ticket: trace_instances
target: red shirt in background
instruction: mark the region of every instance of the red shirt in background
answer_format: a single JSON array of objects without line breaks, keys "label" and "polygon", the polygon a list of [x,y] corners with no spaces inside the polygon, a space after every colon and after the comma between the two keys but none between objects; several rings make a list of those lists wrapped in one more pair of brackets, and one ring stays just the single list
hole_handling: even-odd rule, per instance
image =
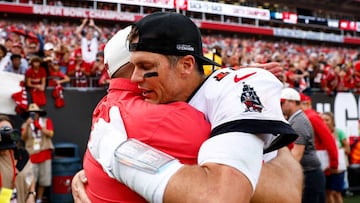
[{"label": "red shirt in background", "polygon": [[31,82],[31,84],[36,85],[41,84],[41,80],[42,78],[46,78],[47,76],[46,72],[44,68],[40,67],[37,72],[35,69],[31,68],[28,69],[25,74],[26,78],[29,78]]},{"label": "red shirt in background", "polygon": [[338,165],[338,152],[335,140],[331,132],[320,116],[315,110],[311,109],[306,109],[308,110],[304,110],[304,112],[308,118],[312,125],[314,132],[314,138],[316,150],[324,150],[328,151],[330,168],[337,169]]}]

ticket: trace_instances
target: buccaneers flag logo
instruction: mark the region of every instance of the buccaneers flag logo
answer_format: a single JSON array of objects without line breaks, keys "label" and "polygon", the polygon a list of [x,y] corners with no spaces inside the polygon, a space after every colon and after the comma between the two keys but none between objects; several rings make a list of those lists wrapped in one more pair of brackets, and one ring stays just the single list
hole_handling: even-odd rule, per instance
[{"label": "buccaneers flag logo", "polygon": [[246,109],[245,112],[259,112],[261,113],[264,106],[262,104],[259,97],[257,96],[256,92],[253,87],[249,87],[251,86],[247,84],[246,85],[244,81],[243,84],[243,92],[241,95],[241,102],[245,104],[246,105]]}]

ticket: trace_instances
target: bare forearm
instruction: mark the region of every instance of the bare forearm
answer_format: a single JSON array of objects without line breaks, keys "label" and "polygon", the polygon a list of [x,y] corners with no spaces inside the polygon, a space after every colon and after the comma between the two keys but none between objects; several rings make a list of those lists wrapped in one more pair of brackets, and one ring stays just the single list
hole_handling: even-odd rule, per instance
[{"label": "bare forearm", "polygon": [[286,203],[290,202],[297,203],[301,202],[302,191],[303,175],[302,169],[300,164],[293,157],[288,149],[280,149],[283,151],[280,151],[278,157],[268,163],[265,163],[262,169],[257,187],[256,188],[255,193],[251,201],[253,203],[269,202]]},{"label": "bare forearm", "polygon": [[186,166],[180,169],[177,173],[173,175],[168,184],[165,191],[164,198],[164,203],[189,202],[193,203],[200,202],[213,203],[222,202],[249,202],[252,194],[252,188],[250,183],[244,175],[234,168],[227,166],[213,163],[211,164],[205,164],[202,166]]},{"label": "bare forearm", "polygon": [[50,138],[52,138],[54,134],[54,131],[52,130],[48,130],[50,129],[43,128],[42,131],[43,134],[44,132],[44,135]]},{"label": "bare forearm", "polygon": [[32,182],[29,188],[29,191],[36,191],[36,182],[35,177],[32,181]]},{"label": "bare forearm", "polygon": [[87,22],[87,19],[83,19],[82,23],[80,23],[82,24],[78,26],[75,32],[75,34],[81,37],[81,31],[82,31],[84,27]]},{"label": "bare forearm", "polygon": [[102,30],[97,26],[95,25],[92,27],[94,27],[99,34],[99,35],[102,34]]}]

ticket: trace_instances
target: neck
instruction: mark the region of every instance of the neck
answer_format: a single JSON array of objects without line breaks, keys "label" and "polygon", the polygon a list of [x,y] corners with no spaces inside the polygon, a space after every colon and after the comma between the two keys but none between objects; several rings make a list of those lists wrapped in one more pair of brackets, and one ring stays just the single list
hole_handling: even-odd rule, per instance
[{"label": "neck", "polygon": [[291,112],[291,115],[289,117],[293,115],[299,110],[301,110],[301,108],[299,107],[294,108]]},{"label": "neck", "polygon": [[201,85],[206,78],[203,75],[199,74],[193,74],[187,81],[185,86],[184,88],[183,95],[183,99],[182,97],[181,101],[188,101],[190,97]]}]

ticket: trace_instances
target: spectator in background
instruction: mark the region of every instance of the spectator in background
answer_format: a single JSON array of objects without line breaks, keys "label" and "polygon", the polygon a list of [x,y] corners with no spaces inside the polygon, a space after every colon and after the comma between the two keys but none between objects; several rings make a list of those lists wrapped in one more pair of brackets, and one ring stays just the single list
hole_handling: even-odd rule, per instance
[{"label": "spectator in background", "polygon": [[[284,56],[283,61],[290,61],[294,64],[298,64],[300,60],[306,60],[306,67],[310,72],[310,84],[312,90],[315,86],[319,79],[323,82],[324,78],[325,70],[333,69],[333,67],[327,67],[334,58],[337,65],[353,64],[358,50],[352,48],[324,46],[319,46],[307,44],[303,46],[292,40],[286,42],[286,39],[276,42],[271,42],[263,39],[249,38],[242,39],[237,36],[228,37],[227,34],[219,35],[210,34],[206,36],[207,41],[204,41],[204,48],[208,49],[213,47],[218,46],[224,50],[221,54],[223,59],[223,64],[228,64],[229,56],[233,53],[241,51],[242,65],[251,64],[256,60],[260,63],[267,61],[271,55],[273,60],[277,60],[275,56]],[[43,58],[43,50],[45,42],[53,44],[56,52],[61,44],[68,47],[69,51],[65,60],[58,58],[55,60],[59,61],[62,72],[66,73],[70,53],[75,49],[81,46],[80,40],[77,40],[77,36],[73,32],[79,26],[59,20],[48,23],[46,20],[37,22],[27,21],[29,22],[18,22],[15,20],[7,19],[8,27],[21,28],[22,31],[26,30],[36,34],[37,39],[33,37],[28,37],[24,34],[15,33],[14,30],[4,28],[2,31],[4,34],[0,40],[4,44],[8,51],[9,57],[6,57],[6,65],[10,60],[12,45],[21,42],[25,44],[21,55],[25,58],[28,57],[33,42],[38,41],[39,52],[39,56]],[[354,82],[352,87],[348,87],[348,82],[357,76],[351,72],[346,72],[344,79],[344,85],[349,91],[360,92],[359,87],[360,82]],[[102,34],[98,36],[98,42],[106,42],[109,35],[115,28],[101,27]],[[337,91],[348,91],[342,87],[337,88],[337,83],[330,76],[328,85],[335,84],[334,91],[329,94],[333,94]],[[89,26],[89,19],[84,27],[83,31],[87,30]],[[312,64],[318,64],[319,69],[315,68]],[[101,45],[98,45],[98,50],[102,50]],[[319,70],[319,74],[315,74],[316,70]],[[316,88],[316,92],[323,89]],[[95,30],[95,34],[100,33]],[[324,86],[325,90],[328,87]]]},{"label": "spectator in background", "polygon": [[307,68],[307,69],[309,73],[309,77],[310,87],[313,88],[319,88],[321,87],[321,83],[323,68],[325,67],[321,66],[320,59],[317,53],[314,52],[309,55],[309,64]]},{"label": "spectator in background", "polygon": [[31,99],[32,102],[37,104],[39,106],[44,106],[46,103],[46,99],[45,90],[47,74],[44,68],[40,66],[41,62],[41,58],[37,56],[33,56],[30,60],[30,68],[26,71],[25,78],[25,83],[30,93]]},{"label": "spectator in background", "polygon": [[7,61],[7,66],[10,66],[11,62],[11,56],[14,54],[16,54],[21,56],[20,69],[23,70],[27,70],[29,66],[28,60],[25,57],[24,59],[23,46],[21,43],[13,43],[11,50],[6,56],[6,59],[3,59]]},{"label": "spectator in background", "polygon": [[27,61],[28,60],[30,60],[30,58],[34,55],[38,55],[38,56],[40,55],[39,48],[39,44],[37,40],[32,40],[30,41],[29,41],[25,48],[25,53]]},{"label": "spectator in background", "polygon": [[297,161],[298,160],[300,162],[303,168],[304,176],[304,186],[302,200],[303,203],[325,203],[325,177],[323,172],[321,169],[321,165],[320,161],[317,156],[315,147],[314,138],[313,128],[309,120],[301,108],[300,103],[300,95],[295,89],[291,88],[286,88],[282,90],[281,99],[281,107],[284,115],[287,119],[292,127],[299,136],[295,142],[293,147],[291,151]]},{"label": "spectator in background", "polygon": [[0,44],[0,71],[6,70],[5,69],[5,68],[8,62],[6,59],[7,51],[6,47],[4,45]]},{"label": "spectator in background", "polygon": [[343,64],[340,66],[340,70],[338,74],[339,76],[339,83],[337,86],[337,92],[347,92],[353,89],[354,85],[353,70],[351,64]]},{"label": "spectator in background", "polygon": [[240,56],[238,53],[234,53],[233,55],[229,56],[228,67],[232,67],[236,69],[239,68],[240,64],[241,57]]},{"label": "spectator in background", "polygon": [[[93,19],[89,19],[85,18],[86,19],[83,19],[82,23],[78,28],[77,26],[76,33],[77,37],[81,40],[81,44],[82,58],[86,63],[91,64],[96,61],[96,55],[98,51],[99,43],[98,37],[100,36],[102,32],[100,28],[96,26]],[[87,22],[89,24],[86,26]]]},{"label": "spectator in background", "polygon": [[2,178],[0,180],[0,189],[4,190],[3,195],[7,189],[11,191],[8,197],[9,201],[7,202],[30,203],[34,203],[36,195],[35,190],[35,184],[36,184],[34,176],[32,169],[32,165],[30,161],[28,152],[20,145],[21,139],[19,131],[13,128],[13,123],[9,117],[5,115],[0,115],[0,132],[1,136],[0,143],[0,174]]},{"label": "spectator in background", "polygon": [[98,85],[101,87],[107,87],[109,85],[111,78],[108,73],[107,71],[104,71],[101,76],[98,82]]},{"label": "spectator in background", "polygon": [[331,174],[326,177],[327,200],[327,203],[343,203],[342,192],[345,188],[345,173],[347,166],[345,165],[345,161],[346,157],[344,156],[350,154],[350,145],[346,135],[344,131],[338,128],[336,128],[335,123],[334,116],[332,112],[325,112],[320,115],[332,133],[333,137],[336,142],[337,147],[339,151],[339,169],[335,172]]},{"label": "spectator in background", "polygon": [[65,44],[60,44],[55,50],[55,60],[57,60],[60,66],[60,71],[65,74],[67,74],[67,71],[70,60],[71,54],[70,48]]},{"label": "spectator in background", "polygon": [[[24,56],[24,45],[20,42],[16,42],[12,44],[11,53],[12,54],[18,54],[22,56],[23,58]],[[26,58],[23,59],[27,60]]]},{"label": "spectator in background", "polygon": [[91,71],[91,75],[89,76],[93,77],[92,86],[96,86],[95,87],[99,85],[99,80],[103,73],[107,71],[105,70],[104,57],[104,53],[105,52],[101,51],[96,54],[96,60],[92,65]]},{"label": "spectator in background", "polygon": [[329,60],[328,66],[325,67],[323,80],[321,81],[322,89],[329,95],[333,95],[336,93],[337,89],[338,86],[340,82],[340,78],[339,74],[341,70],[341,68],[334,57]]},{"label": "spectator in background", "polygon": [[49,66],[49,62],[50,62],[55,59],[54,54],[54,45],[52,43],[48,42],[47,44],[46,42],[43,48],[43,54],[41,65],[44,69],[45,70],[47,75],[49,75],[49,71],[50,67]]},{"label": "spectator in background", "polygon": [[332,174],[337,172],[339,162],[338,155],[338,151],[336,145],[336,143],[330,130],[326,124],[322,119],[319,113],[312,108],[311,99],[310,97],[304,94],[300,94],[301,106],[302,109],[309,120],[311,124],[314,131],[314,141],[316,150],[324,150],[327,152],[329,160],[328,161],[329,165],[324,169],[324,173],[326,177]]},{"label": "spectator in background", "polygon": [[49,70],[48,83],[48,87],[55,87],[64,83],[66,83],[70,82],[70,77],[60,71],[60,66],[58,62],[59,61],[52,61],[49,65],[50,69]]},{"label": "spectator in background", "polygon": [[6,67],[5,71],[14,73],[19,74],[25,75],[27,68],[21,67],[21,59],[22,59],[21,55],[17,54],[12,54],[10,58],[10,64]]},{"label": "spectator in background", "polygon": [[54,47],[53,43],[49,42],[47,44],[46,42],[43,48],[44,54],[44,58],[48,57],[53,58],[54,58]]},{"label": "spectator in background", "polygon": [[5,46],[8,52],[11,52],[11,50],[13,43],[12,39],[9,37],[8,36],[5,40],[4,46]]},{"label": "spectator in background", "polygon": [[323,68],[327,65],[327,55],[324,53],[320,53],[318,62],[324,66],[324,67],[320,68],[321,71],[323,71]]},{"label": "spectator in background", "polygon": [[297,90],[300,90],[300,87],[303,87],[306,83],[305,79],[304,78],[304,74],[296,68],[296,66],[292,63],[290,63],[288,69],[285,74],[286,82],[288,86],[288,87],[293,88]]},{"label": "spectator in background", "polygon": [[73,87],[88,87],[88,78],[90,75],[90,68],[91,68],[89,63],[87,63],[83,60],[82,53],[81,49],[78,49],[74,51],[74,59],[69,63],[67,75],[71,77]]},{"label": "spectator in background", "polygon": [[35,176],[37,183],[37,198],[36,203],[41,203],[43,198],[45,187],[51,186],[52,170],[51,166],[52,152],[54,148],[52,140],[54,133],[52,120],[46,116],[46,111],[40,108],[34,103],[30,104],[27,112],[23,115],[26,119],[21,128],[21,139],[25,141],[25,146],[30,155],[31,162],[33,163],[33,168]]},{"label": "spectator in background", "polygon": [[353,73],[354,79],[354,87],[353,89],[354,93],[359,94],[360,94],[360,60],[358,60],[354,62],[354,75]]},{"label": "spectator in background", "polygon": [[327,60],[328,60],[326,54],[322,53],[321,52],[319,58],[318,62],[318,66],[317,73],[316,74],[312,73],[314,76],[313,81],[314,85],[312,87],[313,90],[317,90],[318,91],[322,89],[323,79],[324,81],[325,76],[325,72],[327,67],[329,66]]},{"label": "spectator in background", "polygon": [[345,74],[344,68],[342,64],[337,64],[334,69],[335,76],[335,80],[334,81],[335,87],[333,89],[331,94],[335,94],[334,95],[338,92],[342,92],[347,91],[345,85],[344,77],[346,73]]},{"label": "spectator in background", "polygon": [[311,93],[310,81],[310,77],[309,73],[307,69],[307,63],[308,63],[307,59],[300,59],[298,63],[296,64],[295,65],[296,69],[296,73],[300,76],[301,76],[300,78],[299,85],[299,89],[296,89],[300,92],[307,92],[310,96],[312,92]]}]

